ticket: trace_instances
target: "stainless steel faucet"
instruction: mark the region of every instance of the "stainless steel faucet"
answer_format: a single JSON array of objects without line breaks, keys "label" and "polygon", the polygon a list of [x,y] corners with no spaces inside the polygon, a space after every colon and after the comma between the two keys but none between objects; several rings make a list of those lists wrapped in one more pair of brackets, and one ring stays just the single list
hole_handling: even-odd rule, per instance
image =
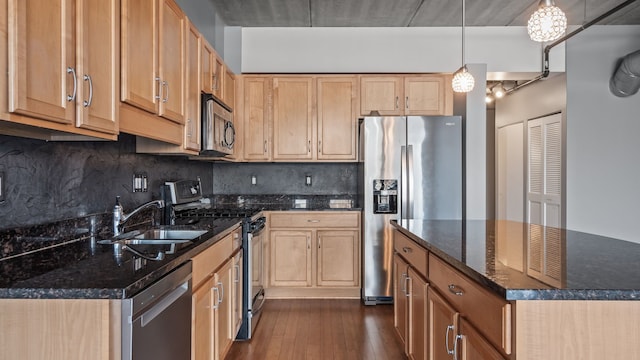
[{"label": "stainless steel faucet", "polygon": [[122,230],[121,229],[125,222],[132,216],[149,207],[154,206],[160,208],[164,208],[165,204],[164,200],[154,200],[147,203],[141,205],[133,210],[128,214],[124,214],[123,209],[120,203],[120,198],[118,195],[116,198],[116,203],[113,209],[113,230],[114,236],[120,235]]}]

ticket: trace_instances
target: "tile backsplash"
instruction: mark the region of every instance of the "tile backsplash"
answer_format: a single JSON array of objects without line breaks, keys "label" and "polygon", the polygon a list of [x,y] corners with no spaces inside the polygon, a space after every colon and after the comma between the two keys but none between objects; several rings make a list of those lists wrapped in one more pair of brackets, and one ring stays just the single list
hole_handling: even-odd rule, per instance
[{"label": "tile backsplash", "polygon": [[[0,135],[0,173],[4,174],[5,201],[0,202],[0,229],[38,224],[110,211],[114,204],[115,196],[119,195],[125,211],[150,200],[160,198],[160,185],[166,180],[190,179],[201,178],[204,193],[212,192],[212,164],[206,162],[190,161],[180,156],[160,156],[135,153],[135,136],[120,134],[118,142],[50,142]],[[148,192],[132,192],[133,174],[145,174],[148,179]]]}]

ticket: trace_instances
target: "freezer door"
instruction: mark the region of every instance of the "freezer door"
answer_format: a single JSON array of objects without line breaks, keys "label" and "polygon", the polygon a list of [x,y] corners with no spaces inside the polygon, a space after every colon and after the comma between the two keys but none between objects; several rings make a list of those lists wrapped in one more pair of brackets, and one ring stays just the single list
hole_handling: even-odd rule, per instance
[{"label": "freezer door", "polygon": [[407,218],[418,219],[462,219],[462,122],[460,116],[436,117],[407,117],[407,149],[408,187],[410,203]]},{"label": "freezer door", "polygon": [[360,142],[364,162],[361,183],[363,213],[362,220],[362,262],[363,266],[362,279],[362,298],[367,305],[392,301],[392,283],[393,279],[392,266],[393,238],[390,220],[399,218],[397,213],[374,213],[374,192],[383,190],[394,181],[400,182],[400,168],[401,148],[406,141],[406,117],[366,117],[362,122],[360,128]]}]

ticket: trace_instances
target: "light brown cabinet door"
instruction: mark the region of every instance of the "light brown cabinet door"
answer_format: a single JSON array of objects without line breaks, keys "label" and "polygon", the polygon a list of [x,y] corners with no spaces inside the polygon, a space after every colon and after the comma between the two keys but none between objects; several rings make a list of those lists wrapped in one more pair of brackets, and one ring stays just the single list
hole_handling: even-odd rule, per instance
[{"label": "light brown cabinet door", "polygon": [[244,93],[243,110],[244,115],[243,134],[244,138],[243,141],[244,159],[251,161],[254,160],[271,160],[271,132],[272,100],[272,83],[270,77],[244,77],[243,82]]},{"label": "light brown cabinet door", "polygon": [[350,230],[342,231],[317,230],[317,286],[346,286],[351,287],[359,285],[359,232]]},{"label": "light brown cabinet door", "polygon": [[232,330],[232,339],[234,339],[238,333],[242,324],[242,314],[243,286],[243,253],[241,250],[233,259],[232,280],[233,282],[232,287],[233,291],[232,295],[233,309],[232,313],[233,319],[231,328]]},{"label": "light brown cabinet door", "polygon": [[231,70],[226,66],[224,66],[224,77],[223,84],[224,88],[223,93],[223,102],[230,108],[234,108],[235,96],[235,76]]},{"label": "light brown cabinet door", "polygon": [[459,336],[456,340],[456,344],[458,353],[458,358],[464,360],[504,360],[504,357],[471,325],[463,318],[461,318],[460,323]]},{"label": "light brown cabinet door", "polygon": [[273,77],[274,96],[273,113],[273,160],[310,160],[314,157],[312,147],[314,143],[313,138],[314,134],[313,129],[314,124],[313,101],[314,97],[313,90],[314,79],[310,77],[294,76],[296,77]]},{"label": "light brown cabinet door", "polygon": [[310,287],[312,283],[311,271],[312,269],[312,231],[299,230],[299,231],[277,230],[270,231],[270,273],[269,277],[271,286]]},{"label": "light brown cabinet door", "polygon": [[395,253],[393,258],[394,284],[394,326],[396,331],[404,345],[406,354],[408,351],[407,344],[408,346],[408,296],[407,298],[408,291],[407,287],[408,283],[408,271],[409,267],[406,261],[396,254]]},{"label": "light brown cabinet door", "polygon": [[439,75],[423,75],[425,76],[404,77],[404,113],[407,115],[444,115],[447,113],[446,106],[446,77]]},{"label": "light brown cabinet door", "polygon": [[160,81],[160,90],[159,115],[163,117],[181,124],[185,122],[184,112],[185,62],[185,35],[185,17],[178,5],[172,0],[160,0],[158,24],[159,28],[158,45],[159,49],[158,64],[158,70]]},{"label": "light brown cabinet door", "polygon": [[121,22],[121,100],[129,104],[152,113],[158,113],[159,80],[158,67],[158,48],[157,35],[158,25],[156,20],[158,15],[158,0],[121,0],[122,13]]},{"label": "light brown cabinet door", "polygon": [[200,151],[200,130],[201,126],[200,91],[201,87],[200,84],[201,74],[200,63],[201,37],[196,27],[189,21],[188,26],[186,45],[186,119],[184,131],[184,148],[189,150]]},{"label": "light brown cabinet door", "polygon": [[317,160],[356,160],[356,139],[358,110],[357,108],[358,100],[357,96],[358,90],[357,78],[354,76],[317,78]]},{"label": "light brown cabinet door", "polygon": [[458,316],[457,312],[447,301],[431,288],[428,288],[428,312],[429,316],[428,327],[428,338],[429,360],[453,359],[454,344],[458,329]]},{"label": "light brown cabinet door", "polygon": [[360,100],[361,106],[360,114],[363,116],[370,116],[372,111],[377,111],[379,115],[385,116],[388,115],[404,115],[403,92],[403,78],[400,76],[361,76]]},{"label": "light brown cabinet door", "polygon": [[193,360],[212,360],[214,357],[214,349],[215,343],[214,339],[215,331],[214,326],[216,314],[214,308],[217,304],[217,291],[215,287],[214,279],[212,277],[193,293],[192,298],[193,319],[192,330],[192,342],[193,346],[192,351]]},{"label": "light brown cabinet door", "polygon": [[201,91],[209,94],[213,94],[214,88],[214,84],[213,59],[215,59],[216,55],[215,51],[211,45],[203,38],[202,41],[202,49],[201,54],[202,58],[201,63],[202,68]]},{"label": "light brown cabinet door", "polygon": [[221,269],[214,274],[214,280],[219,291],[218,296],[219,296],[217,308],[215,309],[216,313],[215,320],[216,335],[215,352],[215,360],[223,360],[226,353],[230,347],[234,337],[232,337],[233,316],[232,312],[233,308],[232,290],[233,278],[233,262],[230,260],[225,263]]},{"label": "light brown cabinet door", "polygon": [[112,134],[118,134],[119,84],[119,67],[120,41],[119,37],[120,5],[120,0],[78,0],[76,16],[77,22],[77,74],[78,78],[77,115],[76,126]]},{"label": "light brown cabinet door", "polygon": [[409,281],[409,309],[408,314],[409,324],[408,329],[409,335],[408,358],[414,360],[427,360],[428,337],[427,339],[428,332],[427,313],[428,309],[427,298],[428,283],[411,267],[408,271]]},{"label": "light brown cabinet door", "polygon": [[9,111],[66,124],[74,124],[76,107],[78,73],[76,67],[75,51],[74,0],[8,0],[8,18],[14,20],[10,22],[8,42]]},{"label": "light brown cabinet door", "polygon": [[213,95],[219,99],[223,99],[224,91],[224,69],[225,65],[221,57],[216,53],[212,63],[213,69]]}]

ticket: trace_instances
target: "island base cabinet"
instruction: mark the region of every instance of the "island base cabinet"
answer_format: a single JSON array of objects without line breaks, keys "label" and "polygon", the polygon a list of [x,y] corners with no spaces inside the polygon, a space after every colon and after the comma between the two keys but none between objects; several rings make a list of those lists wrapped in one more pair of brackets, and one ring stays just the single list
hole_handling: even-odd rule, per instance
[{"label": "island base cabinet", "polygon": [[394,326],[397,334],[405,346],[405,351],[406,353],[407,335],[407,324],[408,310],[407,291],[408,265],[406,261],[396,254],[394,254],[393,262],[394,276],[395,280],[394,285]]},{"label": "island base cabinet", "polygon": [[458,325],[458,313],[435,291],[429,288],[428,293],[428,307],[429,319],[428,324],[429,360],[448,359],[452,358],[453,346],[457,331]]},{"label": "island base cabinet", "polygon": [[640,321],[640,301],[589,301],[529,300],[527,301],[517,301],[515,307],[516,359],[521,360],[548,359],[576,359],[585,360],[608,359],[640,359]]},{"label": "island base cabinet", "polygon": [[0,324],[2,331],[0,338],[0,359],[37,360],[45,359],[52,360],[121,360],[121,312],[120,301],[89,299],[1,299],[0,304]]}]

